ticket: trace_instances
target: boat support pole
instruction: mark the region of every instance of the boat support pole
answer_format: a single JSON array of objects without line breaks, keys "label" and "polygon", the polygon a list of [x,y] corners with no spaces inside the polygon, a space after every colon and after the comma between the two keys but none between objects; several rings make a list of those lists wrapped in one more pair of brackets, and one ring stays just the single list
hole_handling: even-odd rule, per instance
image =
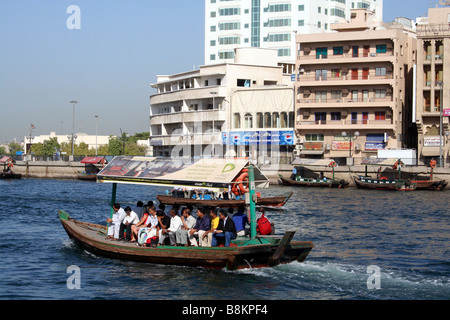
[{"label": "boat support pole", "polygon": [[[110,218],[112,219],[114,212],[113,207],[116,202],[117,184],[118,183],[113,183],[112,192],[111,203],[110,208],[111,212],[111,216]],[[107,229],[109,229],[109,222],[107,225]]]}]

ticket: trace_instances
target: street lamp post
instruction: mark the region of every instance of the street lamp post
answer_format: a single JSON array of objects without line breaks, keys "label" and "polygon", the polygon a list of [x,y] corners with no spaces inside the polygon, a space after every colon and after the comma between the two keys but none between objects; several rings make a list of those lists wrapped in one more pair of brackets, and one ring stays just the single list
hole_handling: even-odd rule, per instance
[{"label": "street lamp post", "polygon": [[75,116],[75,105],[79,103],[77,102],[79,101],[73,100],[69,102],[73,105],[73,114],[72,131],[71,143],[72,145],[72,159],[74,155],[74,138]]},{"label": "street lamp post", "polygon": [[95,115],[96,123],[96,157],[98,154],[98,139],[97,141],[98,137],[98,120],[99,116],[97,115]]},{"label": "street lamp post", "polygon": [[353,133],[352,132],[348,133],[344,131],[342,134],[341,134],[344,139],[349,141],[349,154],[348,165],[353,165],[353,163],[352,158],[353,160],[352,153],[352,142],[356,140],[360,135],[361,134],[357,131]]}]

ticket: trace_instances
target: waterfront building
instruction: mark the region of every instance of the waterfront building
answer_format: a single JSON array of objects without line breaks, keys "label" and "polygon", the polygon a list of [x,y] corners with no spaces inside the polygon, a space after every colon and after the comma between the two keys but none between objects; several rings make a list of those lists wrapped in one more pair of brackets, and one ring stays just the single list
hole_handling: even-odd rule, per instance
[{"label": "waterfront building", "polygon": [[418,153],[426,165],[434,158],[437,162],[441,154],[444,163],[448,162],[449,154],[449,135],[450,129],[449,125],[450,105],[450,8],[434,8],[429,10],[428,17],[417,18],[417,88],[416,92],[417,96],[416,120],[418,133]]},{"label": "waterfront building", "polygon": [[408,133],[412,125],[412,79],[411,72],[414,61],[416,44],[412,28],[404,28],[402,24],[388,25],[374,19],[374,12],[364,9],[352,9],[350,16],[351,20],[330,25],[334,33],[306,34],[297,34],[297,45],[296,120],[297,147],[295,152],[297,156],[309,158],[331,158],[342,164],[357,164],[364,158],[377,155],[378,150],[388,149],[399,149],[409,147]]},{"label": "waterfront building", "polygon": [[213,64],[225,62],[233,62],[234,56],[234,49],[238,47],[248,47],[271,48],[277,51],[277,60],[279,65],[283,66],[285,73],[294,73],[296,55],[295,34],[328,33],[332,31],[331,25],[345,19],[349,20],[351,8],[363,8],[373,10],[375,14],[372,19],[382,21],[383,15],[383,0],[284,0],[279,1],[267,0],[205,0],[205,64]]},{"label": "waterfront building", "polygon": [[[43,142],[52,138],[56,138],[59,144],[64,143],[71,144],[71,134],[67,135],[57,135],[56,132],[52,132],[48,135],[31,136],[31,144],[30,141],[30,136],[24,136],[25,146],[25,153],[29,154],[30,145],[40,143],[45,143]],[[83,143],[87,144],[89,149],[95,149],[97,144],[98,148],[99,147],[109,144],[109,140],[110,136],[93,135],[89,135],[85,133],[77,133],[76,135],[75,144]]]},{"label": "waterfront building", "polygon": [[197,70],[166,76],[157,76],[157,82],[151,85],[158,92],[150,97],[150,144],[153,149],[153,155],[160,157],[239,157],[246,156],[261,162],[279,161],[279,157],[291,157],[293,150],[294,109],[293,84],[291,76],[283,73],[282,67],[277,65],[277,51],[272,49],[250,48],[237,48],[235,52],[234,61],[202,66]]}]

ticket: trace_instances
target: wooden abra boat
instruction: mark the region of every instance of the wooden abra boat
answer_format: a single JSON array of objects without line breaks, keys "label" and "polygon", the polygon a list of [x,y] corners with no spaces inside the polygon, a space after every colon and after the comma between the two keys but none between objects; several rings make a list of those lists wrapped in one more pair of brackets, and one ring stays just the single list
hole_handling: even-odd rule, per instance
[{"label": "wooden abra boat", "polygon": [[[408,179],[406,180],[401,178],[401,166],[403,163],[400,159],[396,160],[394,159],[374,159],[370,158],[363,160],[362,164],[366,165],[366,176],[354,176],[353,179],[358,189],[392,190],[397,191],[411,191],[416,190],[417,184]],[[390,179],[386,177],[381,177],[381,166],[392,166],[393,170],[398,170],[398,177]],[[367,175],[367,165],[375,165],[380,166],[378,173],[376,178],[372,178]]]},{"label": "wooden abra boat", "polygon": [[429,178],[417,178],[417,177],[411,181],[417,185],[417,190],[424,190],[441,191],[445,189],[448,184],[449,183],[444,180],[435,180],[434,177],[434,169],[436,168],[436,164],[437,164],[436,160],[431,160],[430,163],[431,170]]},{"label": "wooden abra boat", "polygon": [[303,262],[313,247],[312,242],[290,241],[295,232],[287,232],[283,238],[271,237],[264,237],[256,238],[252,244],[246,244],[250,238],[238,238],[232,241],[232,247],[178,247],[174,246],[140,247],[132,243],[106,240],[106,227],[99,225],[76,221],[63,211],[59,211],[59,218],[69,237],[82,247],[90,252],[109,258],[168,265],[173,265],[219,269],[238,270],[236,269],[271,267],[280,264],[289,263],[294,261]]},{"label": "wooden abra boat", "polygon": [[[185,206],[189,205],[196,206],[210,206],[222,208],[237,208],[241,206],[245,206],[245,200],[235,200],[231,199],[227,200],[199,200],[191,198],[179,198],[172,196],[161,195],[157,195],[157,198],[160,203],[167,205],[176,205]],[[289,200],[293,193],[291,192],[282,196],[272,197],[258,197],[256,202],[258,206],[275,207],[282,207]]]},{"label": "wooden abra boat", "polygon": [[0,164],[4,165],[3,171],[1,172],[0,173],[0,179],[20,179],[22,178],[22,174],[18,174],[13,172],[12,169],[14,166],[15,160],[10,157],[6,156],[4,156],[4,157],[0,159]]},{"label": "wooden abra boat", "polygon": [[[279,177],[283,185],[288,186],[308,187],[331,188],[344,188],[348,186],[349,182],[343,179],[339,180],[335,179],[335,175],[334,168],[337,167],[337,163],[331,159],[318,160],[312,159],[297,159],[291,164],[295,165],[293,173],[290,178],[286,178],[281,175]],[[302,171],[304,166],[319,166],[332,168],[332,179],[324,177],[322,173],[320,178],[311,178],[303,177],[300,172]]]},{"label": "wooden abra boat", "polygon": [[86,157],[80,162],[85,165],[85,170],[82,172],[78,174],[78,179],[83,180],[89,180],[96,181],[98,172],[102,171],[101,170],[100,168],[95,165],[100,165],[104,166],[107,162],[105,158],[103,157]]},{"label": "wooden abra boat", "polygon": [[65,212],[59,210],[59,218],[69,237],[82,247],[91,252],[105,257],[167,265],[174,265],[234,270],[245,268],[256,268],[269,267],[295,261],[303,262],[314,246],[312,242],[306,241],[292,241],[295,231],[288,231],[282,236],[256,236],[256,216],[255,212],[256,186],[255,175],[260,178],[259,185],[268,185],[268,180],[263,180],[260,171],[256,168],[246,159],[202,159],[192,163],[182,163],[178,161],[170,161],[144,157],[115,157],[97,176],[98,182],[103,183],[112,183],[111,214],[113,213],[112,207],[115,202],[118,183],[127,184],[161,185],[175,187],[184,186],[208,188],[221,190],[241,175],[244,167],[248,175],[249,192],[248,205],[251,218],[251,237],[236,238],[232,242],[230,247],[184,247],[174,246],[140,247],[132,243],[113,241],[106,239],[107,227],[103,226],[74,220]]}]

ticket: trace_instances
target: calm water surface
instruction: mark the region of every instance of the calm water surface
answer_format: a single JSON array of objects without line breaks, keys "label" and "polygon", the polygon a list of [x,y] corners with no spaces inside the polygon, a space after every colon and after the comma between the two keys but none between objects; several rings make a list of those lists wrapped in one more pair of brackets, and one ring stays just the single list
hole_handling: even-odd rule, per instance
[{"label": "calm water surface", "polygon": [[[76,219],[102,224],[109,214],[109,200],[111,196],[111,185],[80,181],[24,180],[18,181],[0,181],[0,299],[202,299],[239,300],[362,299],[404,299],[433,300],[450,298],[450,211],[448,207],[450,192],[414,192],[408,193],[347,189],[343,190],[297,189],[274,187],[263,191],[264,196],[277,195],[291,190],[295,193],[283,211],[270,211],[268,217],[275,222],[277,233],[293,229],[298,230],[295,239],[314,241],[315,247],[304,264],[294,263],[273,268],[232,272],[206,270],[199,268],[175,267],[119,261],[96,256],[74,245],[68,238],[58,219],[57,210],[64,209]],[[164,189],[151,187],[118,185],[117,202],[132,206],[138,201],[154,200]],[[69,290],[66,284],[68,277],[67,268],[73,264],[81,268],[81,290]],[[367,286],[368,277],[367,268],[373,264],[381,269],[380,290],[369,290]]]}]

